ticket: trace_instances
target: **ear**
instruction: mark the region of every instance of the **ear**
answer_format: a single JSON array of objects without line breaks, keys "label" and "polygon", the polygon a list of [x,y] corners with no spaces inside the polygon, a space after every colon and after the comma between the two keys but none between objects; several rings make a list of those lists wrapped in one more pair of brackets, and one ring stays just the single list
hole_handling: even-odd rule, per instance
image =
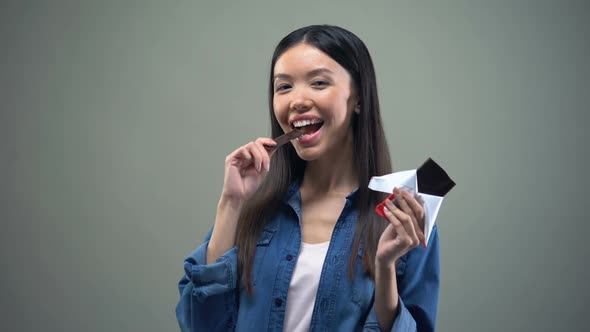
[{"label": "ear", "polygon": [[358,101],[355,106],[354,112],[358,114],[360,113],[360,101]]}]

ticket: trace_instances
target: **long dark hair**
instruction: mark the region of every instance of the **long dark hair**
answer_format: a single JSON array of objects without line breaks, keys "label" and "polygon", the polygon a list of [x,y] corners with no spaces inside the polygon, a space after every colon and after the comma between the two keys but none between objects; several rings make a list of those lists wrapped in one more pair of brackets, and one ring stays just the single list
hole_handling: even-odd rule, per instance
[{"label": "long dark hair", "polygon": [[[371,57],[364,43],[354,34],[342,28],[328,25],[314,25],[295,30],[281,40],[275,50],[272,58],[269,85],[269,104],[272,138],[284,134],[273,112],[273,85],[274,67],[279,57],[288,49],[298,44],[305,43],[318,49],[333,59],[349,72],[360,103],[360,112],[352,117],[354,166],[358,176],[359,188],[355,204],[359,211],[352,251],[349,261],[349,274],[351,278],[360,244],[364,247],[362,259],[365,270],[374,278],[374,261],[378,241],[386,225],[385,221],[374,212],[374,207],[385,198],[385,195],[368,189],[369,180],[373,176],[391,173],[391,162],[380,114],[375,72]],[[269,223],[287,192],[290,184],[303,176],[306,162],[298,156],[291,144],[277,150],[272,159],[269,172],[259,188],[244,206],[240,215],[236,235],[236,245],[238,249],[238,272],[248,292],[252,294],[252,268],[257,240],[263,228]]]}]

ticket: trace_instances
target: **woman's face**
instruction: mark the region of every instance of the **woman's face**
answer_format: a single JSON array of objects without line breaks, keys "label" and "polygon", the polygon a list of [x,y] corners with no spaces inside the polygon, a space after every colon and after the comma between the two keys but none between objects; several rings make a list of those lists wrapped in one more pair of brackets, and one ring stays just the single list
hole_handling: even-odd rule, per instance
[{"label": "woman's face", "polygon": [[306,134],[292,142],[299,156],[303,159],[308,161],[315,160],[327,152],[342,152],[348,142],[352,142],[352,132],[351,119],[357,103],[356,95],[351,88],[351,77],[346,70],[326,54],[314,47],[306,44],[298,44],[284,52],[277,60],[274,69],[273,85],[274,89],[273,102],[274,113],[284,132],[288,132],[295,128],[303,129]]}]

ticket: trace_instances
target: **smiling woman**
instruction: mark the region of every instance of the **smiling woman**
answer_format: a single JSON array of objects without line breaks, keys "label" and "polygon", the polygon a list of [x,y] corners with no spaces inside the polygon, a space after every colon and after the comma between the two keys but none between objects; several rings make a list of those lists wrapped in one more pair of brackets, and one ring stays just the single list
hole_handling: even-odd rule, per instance
[{"label": "smiling woman", "polygon": [[346,70],[326,54],[315,47],[307,44],[301,43],[285,51],[275,64],[273,109],[278,122],[283,130],[287,130],[291,127],[302,127],[305,133],[294,146],[300,157],[307,161],[314,160],[320,157],[324,159],[331,159],[330,151],[352,151],[352,114],[355,108],[358,112],[358,98],[354,92],[350,75]]},{"label": "smiling woman", "polygon": [[319,331],[434,331],[439,285],[439,251],[436,225],[432,232],[428,248],[417,247],[423,239],[424,211],[419,201],[395,189],[399,208],[387,200],[384,219],[375,213],[375,208],[386,196],[367,189],[370,177],[391,172],[390,160],[380,115],[375,74],[371,58],[365,44],[351,32],[335,26],[317,25],[299,29],[286,36],[276,47],[271,64],[269,87],[269,109],[273,138],[298,128],[304,134],[284,147],[272,149],[277,143],[269,138],[260,138],[237,149],[228,155],[225,162],[225,177],[214,226],[202,245],[186,258],[184,275],[179,283],[180,299],[176,309],[177,318],[182,331]]}]

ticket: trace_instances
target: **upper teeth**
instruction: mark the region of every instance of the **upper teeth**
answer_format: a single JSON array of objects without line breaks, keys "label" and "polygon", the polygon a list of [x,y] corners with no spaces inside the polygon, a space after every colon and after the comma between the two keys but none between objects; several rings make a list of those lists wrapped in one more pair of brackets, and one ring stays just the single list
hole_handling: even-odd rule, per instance
[{"label": "upper teeth", "polygon": [[323,120],[316,119],[312,119],[310,120],[304,120],[294,121],[293,123],[294,127],[301,127],[313,124],[321,123],[322,121]]}]

